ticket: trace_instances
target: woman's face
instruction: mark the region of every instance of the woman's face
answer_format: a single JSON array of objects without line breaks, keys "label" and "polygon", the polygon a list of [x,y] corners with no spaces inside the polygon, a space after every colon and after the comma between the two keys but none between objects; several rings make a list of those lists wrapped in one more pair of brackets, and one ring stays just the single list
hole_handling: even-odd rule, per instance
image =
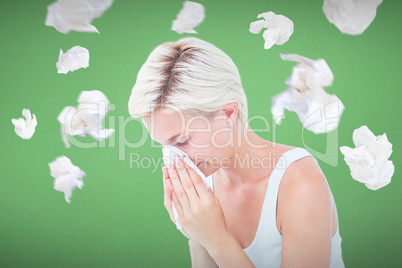
[{"label": "woman's face", "polygon": [[216,171],[221,167],[228,164],[231,155],[234,131],[228,119],[220,111],[212,118],[201,117],[201,116],[176,112],[172,114],[165,114],[162,110],[150,116],[144,117],[142,119],[149,132],[152,139],[160,144],[164,147],[172,145],[185,152],[206,176],[208,176]]}]

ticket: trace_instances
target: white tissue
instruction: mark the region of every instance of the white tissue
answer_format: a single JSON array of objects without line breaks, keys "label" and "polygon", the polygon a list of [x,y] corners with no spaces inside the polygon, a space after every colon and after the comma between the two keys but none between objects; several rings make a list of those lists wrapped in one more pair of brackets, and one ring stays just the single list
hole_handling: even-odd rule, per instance
[{"label": "white tissue", "polygon": [[372,190],[376,190],[389,184],[394,171],[394,166],[392,162],[388,160],[392,152],[392,144],[389,142],[385,133],[376,137],[368,128],[367,126],[362,126],[354,131],[353,136],[353,140],[356,148],[352,148],[345,146],[340,147],[340,150],[344,156],[344,160],[351,170],[351,175],[353,179],[362,183],[365,183],[366,187]]},{"label": "white tissue", "polygon": [[89,51],[85,48],[78,46],[74,46],[63,54],[63,52],[60,48],[59,58],[57,63],[56,64],[57,70],[58,68],[58,73],[62,73],[65,74],[70,71],[74,71],[81,68],[87,68],[89,65]]},{"label": "white tissue", "polygon": [[102,129],[102,125],[101,123],[108,111],[109,101],[103,93],[97,90],[91,91],[82,91],[77,100],[79,104],[77,109],[71,106],[65,107],[59,115],[57,119],[61,124],[62,137],[67,148],[71,146],[68,140],[68,135],[74,136],[75,135],[84,136],[88,134],[99,141],[108,138],[114,131],[114,129]]},{"label": "white tissue", "polygon": [[37,120],[35,114],[33,114],[31,119],[31,113],[29,109],[24,109],[22,110],[22,114],[26,119],[27,120],[22,119],[24,118],[12,119],[12,123],[13,123],[15,127],[14,129],[16,134],[22,138],[23,139],[30,139],[33,135],[35,131],[35,127],[37,126]]},{"label": "white tissue", "polygon": [[[190,158],[189,158],[187,154],[178,148],[174,146],[169,146],[162,148],[163,155],[163,159],[165,166],[167,166],[171,164],[174,164],[174,158],[176,155],[181,156],[183,157],[183,161],[188,165],[192,167],[200,176],[202,178],[207,189],[212,185],[212,175],[206,177]],[[178,213],[172,201],[172,203],[173,211],[177,228],[178,229],[182,229],[182,225],[180,223],[178,219]]]},{"label": "white tissue", "polygon": [[205,18],[205,10],[203,5],[195,2],[185,1],[182,8],[174,21],[173,21],[171,29],[175,31],[180,34],[185,33],[197,33],[193,28],[197,27]]},{"label": "white tissue", "polygon": [[264,20],[259,20],[251,23],[249,31],[254,34],[259,34],[263,27],[268,29],[264,31],[263,36],[265,41],[264,48],[267,49],[271,48],[275,44],[282,45],[288,41],[290,37],[294,30],[294,26],[292,21],[286,17],[282,15],[276,15],[274,12],[270,11],[268,12],[262,13],[257,16],[257,18],[264,18]]},{"label": "white tissue", "polygon": [[287,55],[280,54],[283,60],[294,61],[298,63],[293,69],[292,74],[286,81],[288,89],[273,97],[271,111],[277,124],[281,123],[282,118],[284,118],[284,109],[296,112],[300,120],[305,128],[315,133],[321,133],[330,132],[338,126],[341,115],[344,109],[342,102],[334,95],[330,95],[326,93],[324,87],[332,85],[333,75],[325,60],[321,59],[315,61],[295,54]]},{"label": "white tissue", "polygon": [[92,20],[101,16],[112,4],[114,0],[58,0],[47,7],[48,11],[45,23],[45,25],[54,27],[59,32],[66,34],[72,30],[82,32],[99,32],[95,26],[91,25]]},{"label": "white tissue", "polygon": [[343,33],[353,35],[358,35],[364,32],[368,26],[372,23],[376,15],[376,10],[378,6],[382,3],[382,0],[324,0],[323,6],[322,8],[328,20],[333,24]]},{"label": "white tissue", "polygon": [[54,185],[54,189],[58,191],[64,192],[66,202],[69,203],[71,202],[72,191],[77,187],[80,189],[82,188],[84,184],[81,178],[87,174],[78,167],[73,165],[70,159],[65,156],[60,156],[62,157],[57,157],[55,161],[49,163],[50,171],[51,171],[50,175],[55,178]]}]

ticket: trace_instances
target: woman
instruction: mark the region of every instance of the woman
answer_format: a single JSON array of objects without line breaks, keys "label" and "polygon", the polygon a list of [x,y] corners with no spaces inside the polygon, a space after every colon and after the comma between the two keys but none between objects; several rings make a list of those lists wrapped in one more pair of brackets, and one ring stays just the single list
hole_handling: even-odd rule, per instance
[{"label": "woman", "polygon": [[152,138],[163,146],[176,146],[188,155],[206,177],[212,174],[213,182],[207,190],[200,177],[192,168],[181,161],[167,169],[163,168],[165,198],[164,203],[172,221],[175,221],[172,208],[172,201],[178,212],[183,234],[188,236],[192,267],[344,267],[341,255],[341,241],[335,204],[326,179],[316,161],[305,149],[274,143],[261,138],[250,129],[247,122],[247,102],[238,71],[230,57],[210,43],[193,37],[165,43],[155,48],[139,72],[129,102],[130,116],[141,117]]}]

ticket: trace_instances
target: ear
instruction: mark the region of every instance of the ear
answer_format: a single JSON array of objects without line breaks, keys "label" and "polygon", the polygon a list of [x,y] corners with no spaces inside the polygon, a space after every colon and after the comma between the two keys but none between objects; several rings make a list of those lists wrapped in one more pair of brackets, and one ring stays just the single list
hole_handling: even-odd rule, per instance
[{"label": "ear", "polygon": [[234,122],[236,122],[238,113],[238,109],[237,104],[236,102],[232,102],[223,106],[223,107],[221,110],[223,114],[224,116],[225,114],[226,119],[230,119]]}]

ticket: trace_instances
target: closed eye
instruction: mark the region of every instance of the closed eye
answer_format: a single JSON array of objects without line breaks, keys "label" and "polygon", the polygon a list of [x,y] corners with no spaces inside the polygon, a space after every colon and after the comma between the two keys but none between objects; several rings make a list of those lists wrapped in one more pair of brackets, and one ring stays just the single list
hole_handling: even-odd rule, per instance
[{"label": "closed eye", "polygon": [[181,143],[180,142],[175,145],[177,146],[182,146],[186,144],[187,144],[188,140],[187,138],[187,140]]}]

